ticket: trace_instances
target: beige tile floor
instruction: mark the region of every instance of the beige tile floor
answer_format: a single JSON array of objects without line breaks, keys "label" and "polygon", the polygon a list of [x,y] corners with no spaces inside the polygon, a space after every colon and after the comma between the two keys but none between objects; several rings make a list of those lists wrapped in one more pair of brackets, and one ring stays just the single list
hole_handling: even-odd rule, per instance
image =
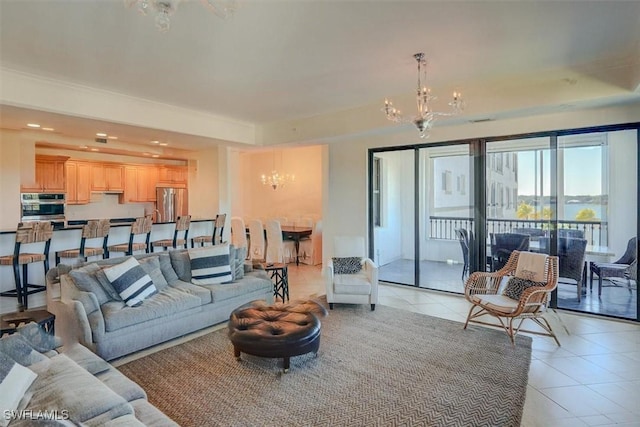
[{"label": "beige tile floor", "polygon": [[[558,311],[549,313],[547,317],[563,345],[559,348],[551,338],[533,335],[533,350],[522,426],[633,426],[640,427],[640,324],[602,319]],[[469,305],[463,297],[420,289],[413,289],[400,286],[381,284],[379,294],[379,304],[462,322],[466,319]],[[326,294],[321,267],[289,265],[290,299],[300,299]]]}]

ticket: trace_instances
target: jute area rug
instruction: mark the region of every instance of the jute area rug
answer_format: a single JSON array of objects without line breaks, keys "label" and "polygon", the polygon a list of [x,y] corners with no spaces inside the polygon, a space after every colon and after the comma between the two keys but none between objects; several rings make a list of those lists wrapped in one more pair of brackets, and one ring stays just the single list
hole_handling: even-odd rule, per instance
[{"label": "jute area rug", "polygon": [[147,390],[149,401],[183,426],[519,426],[524,405],[531,352],[531,338],[519,337],[514,348],[504,332],[473,326],[464,331],[460,323],[379,305],[372,313],[367,305],[336,305],[322,321],[320,353],[293,357],[289,373],[282,374],[282,359],[265,359],[242,354],[242,361],[236,361],[225,328],[123,365],[118,369]]}]

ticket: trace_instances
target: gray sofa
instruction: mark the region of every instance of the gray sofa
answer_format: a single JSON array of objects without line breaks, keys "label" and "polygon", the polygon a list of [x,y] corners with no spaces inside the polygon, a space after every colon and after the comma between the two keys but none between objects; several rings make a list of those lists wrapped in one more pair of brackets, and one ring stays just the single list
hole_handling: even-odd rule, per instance
[{"label": "gray sofa", "polygon": [[64,338],[73,335],[69,342],[76,340],[106,360],[112,360],[146,348],[228,320],[230,313],[236,308],[255,299],[273,303],[273,284],[264,270],[252,271],[244,262],[246,248],[235,249],[231,245],[230,256],[233,279],[232,283],[211,285],[196,285],[191,282],[191,267],[187,250],[177,250],[135,256],[151,277],[159,292],[146,299],[140,307],[128,307],[117,295],[113,295],[100,284],[100,267],[123,262],[127,257],[109,259],[86,263],[79,268],[72,268],[62,264],[50,270],[47,276],[47,309],[56,315],[56,329]]},{"label": "gray sofa", "polygon": [[82,425],[87,426],[177,426],[177,424],[148,402],[145,390],[86,348],[78,344],[60,347],[60,342],[46,333],[34,322],[18,329],[17,333],[0,338],[0,371],[6,370],[11,363],[19,363],[37,375],[24,394],[18,407],[21,417],[2,415],[10,427],[39,425],[56,426]]}]

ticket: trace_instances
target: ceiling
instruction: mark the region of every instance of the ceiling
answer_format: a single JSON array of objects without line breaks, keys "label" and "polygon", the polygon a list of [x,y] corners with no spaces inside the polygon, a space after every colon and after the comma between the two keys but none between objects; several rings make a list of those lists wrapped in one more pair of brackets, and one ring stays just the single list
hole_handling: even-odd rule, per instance
[{"label": "ceiling", "polygon": [[[454,87],[468,94],[483,94],[479,88],[492,88],[494,98],[503,88],[534,84],[540,76],[550,76],[572,86],[582,75],[612,80],[622,89],[613,96],[584,96],[585,103],[607,105],[638,100],[640,79],[640,1],[408,1],[238,0],[239,7],[232,19],[222,20],[197,1],[183,0],[174,16],[168,33],[158,33],[151,16],[142,16],[119,0],[82,1],[70,0],[0,0],[0,68],[203,113],[260,126],[323,115],[380,103],[385,98],[412,94],[417,76],[413,53],[425,52],[429,62],[429,83],[437,93],[439,87]],[[123,140],[147,145],[150,140],[167,140],[178,149],[193,150],[220,142],[218,138],[137,126],[134,120],[126,124],[100,119],[98,113],[80,117],[56,113],[54,102],[47,111],[34,112],[33,106],[8,104],[3,96],[0,127],[21,130],[27,122],[38,120],[62,136],[93,138],[95,132],[104,131]],[[567,101],[560,99],[526,107],[551,111]],[[479,104],[481,100],[467,97],[468,105]],[[502,114],[511,114],[519,107],[509,106]]]}]

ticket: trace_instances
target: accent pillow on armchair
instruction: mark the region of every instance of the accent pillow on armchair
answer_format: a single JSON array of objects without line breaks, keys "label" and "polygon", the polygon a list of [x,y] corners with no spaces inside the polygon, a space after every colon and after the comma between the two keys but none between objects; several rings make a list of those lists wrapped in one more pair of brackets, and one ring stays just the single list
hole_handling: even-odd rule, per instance
[{"label": "accent pillow on armchair", "polygon": [[334,274],[356,274],[362,270],[362,257],[332,257],[334,269]]}]

